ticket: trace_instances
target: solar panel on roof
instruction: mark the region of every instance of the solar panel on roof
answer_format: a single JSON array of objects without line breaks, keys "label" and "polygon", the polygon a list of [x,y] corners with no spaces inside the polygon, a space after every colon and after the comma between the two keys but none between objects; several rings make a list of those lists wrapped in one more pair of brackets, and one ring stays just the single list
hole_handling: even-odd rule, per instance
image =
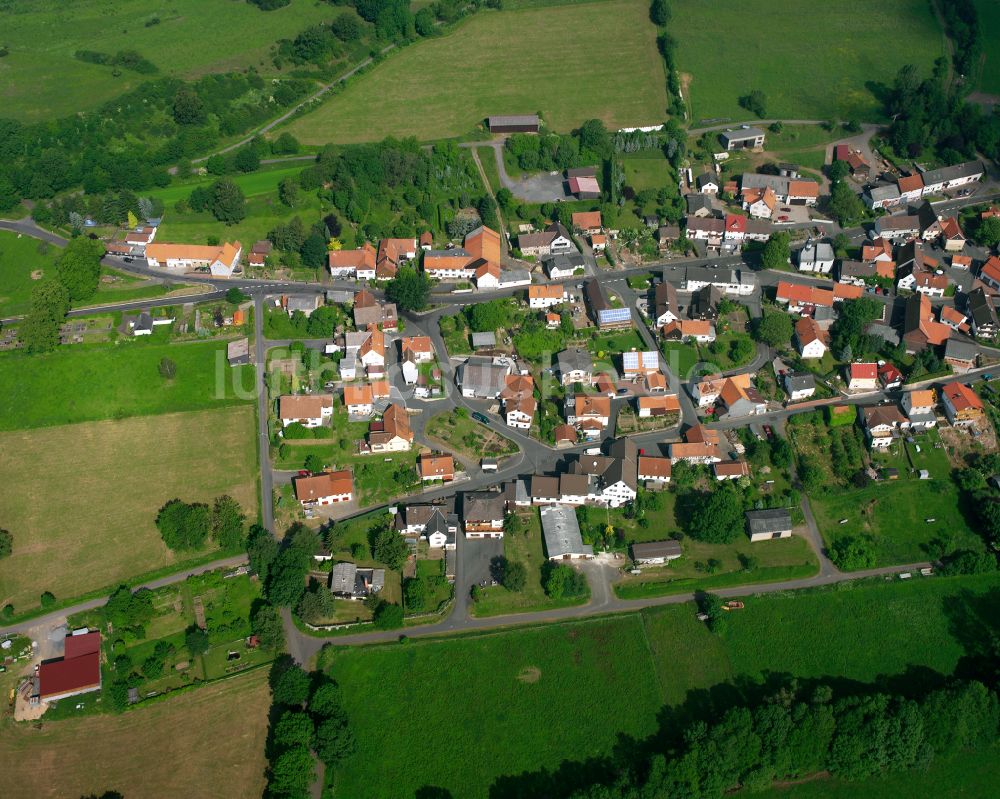
[{"label": "solar panel on roof", "polygon": [[602,322],[612,322],[627,321],[631,319],[630,308],[613,308],[603,310],[599,312],[599,320]]}]

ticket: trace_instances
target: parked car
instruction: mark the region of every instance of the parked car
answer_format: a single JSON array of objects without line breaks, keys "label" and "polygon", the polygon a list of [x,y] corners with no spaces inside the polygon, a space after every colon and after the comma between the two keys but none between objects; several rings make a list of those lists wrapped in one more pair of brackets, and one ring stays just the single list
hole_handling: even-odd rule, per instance
[{"label": "parked car", "polygon": [[489,424],[489,419],[483,414],[479,412],[473,412],[471,417],[475,420],[480,422],[484,424]]}]

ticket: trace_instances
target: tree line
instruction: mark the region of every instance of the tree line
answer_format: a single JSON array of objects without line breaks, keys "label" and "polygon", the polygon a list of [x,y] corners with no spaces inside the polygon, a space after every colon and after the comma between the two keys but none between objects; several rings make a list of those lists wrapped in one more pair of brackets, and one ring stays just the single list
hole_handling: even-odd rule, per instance
[{"label": "tree line", "polygon": [[933,761],[967,751],[987,752],[997,740],[1000,710],[996,693],[978,681],[955,681],[947,686],[914,699],[894,692],[853,693],[835,698],[833,685],[821,683],[806,692],[794,685],[756,705],[733,707],[714,722],[697,721],[686,728],[681,741],[632,768],[622,768],[614,780],[574,791],[570,799],[714,799],[736,790],[765,791],[776,781],[800,779],[825,772],[842,780],[859,781],[886,774],[928,767]]}]

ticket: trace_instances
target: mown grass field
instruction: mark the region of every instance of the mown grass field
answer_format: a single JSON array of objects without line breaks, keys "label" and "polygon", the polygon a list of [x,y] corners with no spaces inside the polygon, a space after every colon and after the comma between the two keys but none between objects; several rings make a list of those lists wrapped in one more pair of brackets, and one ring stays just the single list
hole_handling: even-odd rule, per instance
[{"label": "mown grass field", "polygon": [[982,92],[994,94],[1000,94],[1000,55],[997,44],[997,31],[1000,31],[1000,5],[992,0],[975,0],[976,7],[983,36],[983,59],[978,82],[977,89]]},{"label": "mown grass field", "polygon": [[[226,342],[163,344],[129,340],[110,345],[70,345],[44,355],[2,354],[0,361],[0,430],[15,430],[131,416],[216,408],[253,401],[254,378],[252,366],[230,368],[225,361]],[[158,365],[164,356],[176,363],[176,377],[168,381],[159,376]],[[233,388],[240,384],[244,390],[241,398]]]},{"label": "mown grass field", "polygon": [[[405,645],[333,650],[329,671],[341,686],[345,710],[357,736],[357,749],[336,773],[337,796],[412,796],[421,786],[439,786],[462,798],[486,797],[493,779],[545,766],[554,768],[563,758],[583,759],[608,753],[619,734],[641,738],[653,733],[660,695],[638,616],[618,618],[442,641],[411,640]],[[414,742],[416,736],[434,743],[434,757]]]},{"label": "mown grass field", "polygon": [[[419,787],[433,785],[463,797],[510,795],[496,788],[498,779],[610,753],[623,734],[641,738],[655,729],[664,702],[681,723],[711,714],[712,697],[723,702],[739,702],[742,689],[779,674],[811,678],[842,678],[867,682],[923,666],[947,675],[1000,618],[997,603],[983,595],[1000,591],[1000,574],[977,577],[864,583],[826,590],[749,598],[743,611],[731,613],[727,630],[719,636],[708,632],[691,603],[622,616],[483,635],[330,651],[326,665],[340,684],[359,747],[335,774],[337,795],[389,795],[410,796]],[[419,737],[438,742],[435,757],[407,743]],[[484,740],[491,742],[491,757],[480,757]],[[414,674],[435,675],[434,679],[414,679]]]},{"label": "mown grass field", "polygon": [[[135,50],[159,67],[159,74],[189,77],[253,66],[264,75],[276,72],[268,57],[270,46],[280,38],[292,38],[307,26],[334,18],[336,10],[323,3],[295,0],[287,7],[264,13],[250,3],[219,0],[76,0],[72,4],[54,0],[9,0],[3,4],[4,42],[11,52],[0,61],[0,102],[6,115],[26,121],[39,121],[90,109],[122,93],[135,88],[152,77],[125,70],[116,78],[111,67],[82,62],[73,56],[80,49],[112,53],[128,49]],[[146,27],[154,17],[161,22]]]},{"label": "mown grass field", "polygon": [[[320,108],[294,121],[288,129],[305,143],[373,141],[388,136],[414,136],[422,140],[456,136],[469,132],[488,115],[541,112],[550,128],[566,132],[590,118],[602,118],[611,128],[662,123],[667,103],[663,64],[655,45],[656,28],[649,22],[646,0],[614,0],[553,7],[481,12],[444,37],[418,43],[388,57],[384,63],[351,82],[343,92],[327,100]],[[559,44],[552,38],[557,30]]]},{"label": "mown grass field", "polygon": [[[256,172],[226,176],[238,185],[248,198],[270,193],[277,193],[278,184],[286,177],[296,177],[310,163],[307,161],[297,161],[290,165],[280,165],[273,168],[267,166]],[[194,188],[199,186],[208,187],[220,178],[213,176],[205,176],[174,183],[164,188],[150,190],[144,193],[150,197],[160,199],[168,208],[178,200],[189,196]],[[174,214],[170,213],[167,217],[167,223]]]},{"label": "mown grass field", "polygon": [[13,555],[0,561],[0,604],[11,602],[19,613],[37,606],[41,592],[50,591],[62,600],[97,590],[130,577],[167,568],[211,553],[211,545],[200,551],[173,553],[164,545],[154,523],[158,508],[171,499],[209,502],[221,493],[233,495],[252,519],[257,514],[257,466],[252,405],[197,412],[169,414],[0,433],[0,524],[14,535]]},{"label": "mown grass field", "polygon": [[270,696],[265,669],[211,685],[119,715],[100,715],[43,724],[41,730],[27,724],[4,724],[0,731],[0,759],[4,764],[4,795],[10,799],[35,799],[100,794],[112,789],[126,796],[187,796],[191,797],[260,796],[264,789],[265,751]]},{"label": "mown grass field", "polygon": [[[668,27],[678,42],[677,63],[682,74],[690,77],[686,98],[693,110],[692,123],[696,128],[702,120],[748,120],[754,116],[739,105],[738,98],[757,88],[767,95],[767,118],[803,119],[856,118],[863,121],[882,118],[881,104],[866,84],[872,82],[890,85],[900,66],[913,63],[928,75],[934,59],[944,53],[944,37],[926,0],[888,0],[875,6],[865,0],[841,0],[810,3],[806,14],[798,0],[720,0],[708,4],[698,0],[677,0],[672,3],[673,17]],[[722,28],[733,32],[730,38],[719,36]]]}]

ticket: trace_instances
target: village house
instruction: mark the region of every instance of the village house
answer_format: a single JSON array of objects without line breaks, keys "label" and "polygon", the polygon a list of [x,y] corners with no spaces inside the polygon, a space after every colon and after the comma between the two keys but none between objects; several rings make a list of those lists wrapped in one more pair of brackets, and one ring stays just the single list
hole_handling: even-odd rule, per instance
[{"label": "village house", "polygon": [[712,468],[714,476],[717,481],[730,480],[737,480],[743,477],[749,477],[751,473],[748,462],[741,460],[734,461],[724,461],[713,463]]},{"label": "village house", "polygon": [[646,485],[653,484],[658,487],[670,482],[672,473],[672,464],[669,458],[639,455],[637,461],[637,480]]},{"label": "village house", "polygon": [[416,239],[385,238],[380,241],[376,256],[376,279],[385,280],[394,278],[398,272],[400,266],[404,265],[416,257],[418,247]]},{"label": "village house", "polygon": [[708,429],[699,424],[687,429],[684,434],[685,442],[670,444],[668,453],[672,464],[682,460],[692,465],[708,465],[723,460],[723,454],[720,448],[721,437],[718,431]]},{"label": "village house", "polygon": [[577,382],[589,386],[593,381],[593,363],[592,358],[588,350],[581,348],[575,348],[559,352],[556,357],[556,370],[560,378],[562,385],[567,386]]},{"label": "village house", "polygon": [[921,195],[925,196],[967,185],[981,179],[984,172],[982,162],[972,161],[923,172],[921,176]]},{"label": "village house", "polygon": [[851,174],[861,180],[866,180],[870,177],[871,171],[871,167],[864,158],[859,150],[852,148],[846,144],[839,144],[834,146],[834,161],[842,161],[846,163]]},{"label": "village house", "polygon": [[711,321],[697,319],[677,319],[662,327],[661,332],[663,339],[680,341],[691,340],[701,343],[710,343],[716,339],[716,328]]},{"label": "village house", "polygon": [[682,556],[681,542],[671,539],[667,540],[632,544],[631,549],[633,561],[637,566],[658,565],[663,565]]},{"label": "village house", "polygon": [[701,219],[711,217],[716,217],[721,218],[724,214],[724,207],[722,203],[715,195],[693,194],[689,194],[685,196],[687,217],[690,219]]},{"label": "village house", "polygon": [[603,229],[601,211],[589,211],[587,212],[573,212],[571,219],[571,223],[574,229],[582,234],[591,235],[600,233]]},{"label": "village house", "polygon": [[585,270],[585,260],[582,254],[575,252],[565,254],[557,254],[542,259],[543,269],[550,280],[561,280],[584,274]]},{"label": "village house", "polygon": [[401,357],[405,359],[409,359],[418,364],[429,363],[434,360],[434,351],[431,339],[427,336],[414,336],[400,338],[400,345]]},{"label": "village house", "polygon": [[971,331],[977,338],[993,338],[998,332],[998,318],[992,298],[981,286],[969,292],[966,296],[966,306],[971,323]]},{"label": "village house", "polygon": [[601,331],[620,329],[630,329],[633,325],[631,310],[627,307],[612,307],[601,283],[592,278],[583,283],[583,293],[592,319]]},{"label": "village house", "polygon": [[776,195],[771,187],[763,188],[743,188],[742,193],[742,200],[743,208],[748,211],[749,215],[754,218],[771,219],[778,202]]},{"label": "village house", "polygon": [[333,408],[333,397],[329,395],[284,395],[279,398],[279,407],[278,414],[283,427],[296,423],[308,428],[320,427],[324,422],[332,418]]},{"label": "village house", "polygon": [[919,232],[919,218],[915,215],[880,216],[874,223],[874,230],[876,235],[884,239],[896,241],[904,241],[916,237]]},{"label": "village house", "polygon": [[416,537],[426,540],[431,549],[455,550],[459,523],[454,508],[454,498],[449,498],[440,503],[430,504],[414,504],[401,507],[394,516],[394,527],[404,537]]},{"label": "village house", "polygon": [[606,234],[602,234],[594,233],[589,236],[590,245],[594,253],[602,253],[606,250],[608,238]]},{"label": "village house", "polygon": [[456,381],[462,391],[463,398],[496,399],[505,385],[507,376],[511,371],[509,363],[494,363],[492,359],[480,357],[471,357],[464,363],[458,366],[456,377]]},{"label": "village house", "polygon": [[725,295],[748,296],[754,293],[758,286],[757,277],[749,270],[742,270],[713,267],[691,266],[685,268],[683,281],[681,287],[681,291],[694,292],[711,285]]},{"label": "village house", "polygon": [[898,436],[898,431],[904,426],[908,424],[906,419],[895,404],[889,404],[863,408],[863,424],[868,437],[871,448],[882,450],[887,449]]},{"label": "village house", "polygon": [[578,394],[574,396],[567,396],[565,406],[567,423],[573,426],[581,432],[589,439],[598,438],[603,431],[609,424],[611,412],[611,403],[609,397]]},{"label": "village house", "polygon": [[953,338],[949,338],[946,343],[943,360],[957,373],[964,373],[973,369],[977,363],[978,353],[975,345],[971,342]]},{"label": "village house", "polygon": [[530,309],[544,309],[562,304],[568,300],[568,294],[565,290],[562,285],[533,285],[528,287],[527,294]]},{"label": "village house", "polygon": [[814,242],[810,240],[798,253],[797,262],[800,271],[823,274],[829,274],[833,268],[835,257],[832,245],[826,242]]},{"label": "village house", "polygon": [[706,172],[699,175],[695,180],[695,186],[700,194],[711,195],[715,195],[719,193],[720,185],[718,177],[713,173]]},{"label": "village house", "polygon": [[792,523],[790,511],[786,508],[775,508],[762,510],[746,511],[746,515],[748,532],[751,542],[785,538],[790,538],[792,534]]},{"label": "village house", "polygon": [[983,264],[980,268],[978,279],[989,287],[995,291],[1000,291],[1000,257],[996,256],[990,256]]},{"label": "village house", "polygon": [[838,264],[837,276],[838,282],[842,284],[853,285],[862,287],[867,285],[869,281],[873,281],[877,276],[877,269],[875,263],[866,263],[861,261],[847,260],[843,260]]},{"label": "village house", "polygon": [[894,183],[879,181],[873,185],[866,187],[862,195],[862,199],[869,208],[873,210],[892,208],[900,203],[900,194],[898,186]]},{"label": "village house", "polygon": [[794,330],[799,353],[803,359],[820,359],[824,357],[828,350],[827,340],[828,336],[811,317],[802,317],[795,324]]},{"label": "village house", "polygon": [[369,424],[368,443],[372,453],[407,451],[412,447],[414,435],[410,427],[406,408],[397,404],[393,403],[384,411],[381,421],[374,421]]},{"label": "village house", "polygon": [[658,417],[667,415],[673,413],[679,413],[680,409],[679,400],[676,395],[669,395],[661,394],[659,395],[637,397],[636,400],[638,415],[641,418]]},{"label": "village house", "polygon": [[385,569],[361,568],[350,562],[341,562],[333,565],[330,573],[329,586],[332,594],[341,599],[360,601],[383,590],[385,579]]},{"label": "village house", "polygon": [[518,235],[518,248],[524,256],[545,256],[559,254],[567,254],[575,250],[570,234],[562,224],[557,222],[550,225],[540,232],[523,234]]},{"label": "village house", "polygon": [[670,282],[664,281],[656,284],[654,288],[653,318],[656,328],[661,327],[680,318],[677,290]]},{"label": "village house", "polygon": [[970,387],[958,382],[952,382],[943,386],[941,390],[941,398],[947,419],[954,427],[983,426],[986,422],[983,403],[978,396]]},{"label": "village house", "polygon": [[499,395],[503,405],[503,412],[507,426],[519,429],[530,430],[537,403],[533,396],[534,388],[534,382],[532,376],[514,375],[506,375],[505,384]]},{"label": "village house", "polygon": [[378,302],[369,290],[365,289],[354,294],[353,309],[353,316],[356,327],[360,330],[376,327],[386,330],[395,330],[398,325],[396,304],[392,303],[383,304]]},{"label": "village house", "polygon": [[149,244],[145,249],[145,256],[148,266],[191,271],[207,271],[214,277],[231,277],[235,273],[243,271],[240,262],[242,254],[242,245],[237,241],[233,243],[226,242],[221,245],[194,245],[163,243]]},{"label": "village house", "polygon": [[637,473],[638,448],[632,440],[623,438],[612,441],[608,449],[608,455],[581,455],[569,465],[570,473],[578,475],[586,475],[590,483],[588,501],[612,508],[617,508],[635,499],[638,490]]},{"label": "village house", "polygon": [[353,473],[349,470],[342,470],[306,476],[299,476],[292,479],[296,498],[304,507],[321,506],[353,501]]},{"label": "village house", "polygon": [[860,298],[865,293],[861,287],[836,283],[829,289],[817,286],[793,284],[786,281],[779,281],[776,291],[776,301],[780,304],[787,305],[789,313],[804,313],[815,316],[816,309],[821,307],[832,308],[835,304],[844,300]]},{"label": "village house", "polygon": [[929,346],[939,346],[949,339],[951,328],[947,325],[935,320],[932,306],[928,297],[921,293],[909,297],[906,302],[904,315],[902,341],[908,353],[916,353],[925,349]]},{"label": "village house", "polygon": [[425,251],[422,264],[424,273],[430,278],[443,281],[452,280],[471,280],[474,276],[474,270],[471,265],[475,259],[468,251],[460,247],[454,247],[449,249]]},{"label": "village house", "polygon": [[852,363],[847,367],[848,387],[848,391],[873,391],[877,389],[878,367],[876,363]]},{"label": "village house", "polygon": [[815,376],[811,373],[807,372],[793,372],[784,375],[784,388],[789,397],[789,401],[795,402],[810,398],[815,394],[816,388]]},{"label": "village house", "polygon": [[370,243],[366,242],[360,248],[349,250],[338,250],[329,252],[327,256],[328,262],[328,269],[332,278],[348,278],[360,280],[374,280],[376,275],[376,250]]},{"label": "village house", "polygon": [[936,426],[936,415],[934,411],[935,403],[935,393],[931,390],[925,389],[923,390],[915,390],[904,393],[901,402],[902,410],[906,415],[910,429],[917,430],[927,430]]},{"label": "village house", "polygon": [[902,373],[894,364],[886,362],[878,368],[878,375],[879,381],[883,389],[887,391],[897,390],[903,385],[904,379]]},{"label": "village house", "polygon": [[463,525],[466,539],[502,539],[504,534],[504,525],[506,506],[504,495],[498,492],[486,491],[468,492],[463,495]]},{"label": "village house", "polygon": [[622,378],[634,380],[651,372],[660,371],[659,354],[656,350],[644,351],[633,350],[622,353]]},{"label": "village house", "polygon": [[595,176],[591,175],[589,176],[574,176],[569,178],[566,182],[567,191],[579,200],[595,200],[600,198],[601,194],[599,184]]},{"label": "village house", "polygon": [[447,454],[421,454],[418,459],[417,469],[423,482],[432,482],[436,481],[449,482],[453,481],[455,477],[455,468],[453,455]]},{"label": "village house", "polygon": [[867,263],[883,263],[893,262],[893,247],[890,241],[877,236],[871,243],[865,243],[862,247],[862,251],[861,260]]},{"label": "village house", "polygon": [[370,383],[357,386],[348,385],[344,387],[344,404],[350,416],[356,418],[366,418],[374,414],[374,396]]}]

